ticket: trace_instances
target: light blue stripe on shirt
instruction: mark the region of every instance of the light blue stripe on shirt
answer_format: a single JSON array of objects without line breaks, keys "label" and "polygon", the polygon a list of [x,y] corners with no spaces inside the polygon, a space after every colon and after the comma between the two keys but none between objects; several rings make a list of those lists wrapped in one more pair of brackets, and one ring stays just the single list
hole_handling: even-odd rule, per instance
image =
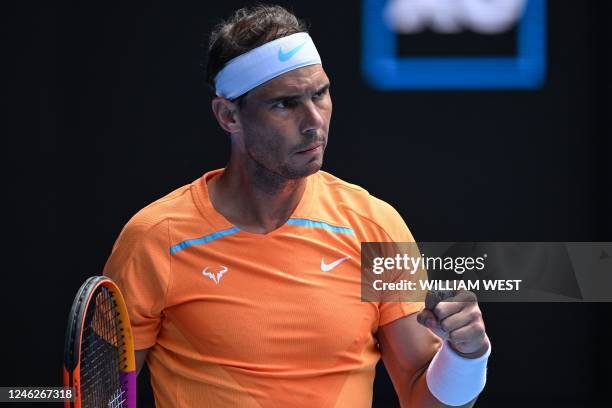
[{"label": "light blue stripe on shirt", "polygon": [[350,228],[334,226],[320,221],[315,221],[306,219],[298,218],[290,218],[287,222],[288,225],[292,225],[299,226],[315,228],[321,228],[332,232],[339,233],[349,234],[354,235],[354,231]]},{"label": "light blue stripe on shirt", "polygon": [[224,230],[219,231],[197,238],[186,240],[174,245],[170,249],[170,253],[174,254],[193,245],[205,244],[220,238],[239,232],[240,228],[234,226],[234,227]]}]

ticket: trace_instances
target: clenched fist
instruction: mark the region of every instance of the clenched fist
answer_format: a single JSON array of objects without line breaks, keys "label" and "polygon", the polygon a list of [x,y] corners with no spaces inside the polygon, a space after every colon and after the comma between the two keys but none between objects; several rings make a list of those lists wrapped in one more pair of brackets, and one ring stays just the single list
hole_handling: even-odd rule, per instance
[{"label": "clenched fist", "polygon": [[418,322],[431,330],[438,336],[448,341],[451,347],[462,356],[469,358],[477,358],[484,354],[490,346],[481,312],[475,294],[469,291],[459,291],[455,292],[445,291],[428,292],[425,302],[425,308],[417,316]]}]

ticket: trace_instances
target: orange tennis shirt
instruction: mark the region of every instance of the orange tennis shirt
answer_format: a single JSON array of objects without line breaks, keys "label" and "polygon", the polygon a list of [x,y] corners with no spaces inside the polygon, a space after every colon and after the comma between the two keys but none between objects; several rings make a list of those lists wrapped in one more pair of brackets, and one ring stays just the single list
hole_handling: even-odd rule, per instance
[{"label": "orange tennis shirt", "polygon": [[368,241],[389,242],[412,242],[413,238],[401,217],[390,205],[370,195],[367,191],[322,171],[308,177],[304,196],[286,224],[265,235],[249,233],[233,225],[214,209],[208,195],[207,182],[223,170],[215,170],[142,209],[126,225],[117,240],[104,272],[119,285],[127,302],[137,349],[151,348],[147,358],[157,407],[371,407],[375,364],[381,359],[375,335],[379,326],[420,310],[423,303],[392,302],[388,303],[362,302],[360,295],[360,243]]}]

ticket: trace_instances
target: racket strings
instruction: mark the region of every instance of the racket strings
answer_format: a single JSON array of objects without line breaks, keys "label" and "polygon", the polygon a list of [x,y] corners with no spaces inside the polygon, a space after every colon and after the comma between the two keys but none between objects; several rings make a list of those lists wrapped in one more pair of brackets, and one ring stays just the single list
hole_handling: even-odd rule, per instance
[{"label": "racket strings", "polygon": [[126,355],[124,336],[120,328],[119,314],[114,300],[108,288],[102,286],[94,295],[85,319],[85,328],[83,334],[83,346],[81,350],[81,391],[83,407],[106,407],[117,408],[125,406],[126,402],[125,388],[121,382],[120,370],[125,367]]},{"label": "racket strings", "polygon": [[[114,317],[113,321],[115,330],[114,331],[117,341],[117,345],[119,349],[119,353],[114,355],[115,367],[121,367],[121,371],[125,371],[127,368],[127,351],[123,326],[123,323],[120,319],[121,316],[117,309],[117,304],[113,298],[112,309],[112,313]],[[112,400],[108,402],[110,408],[117,408],[124,407],[124,404],[127,405],[127,396],[126,392],[127,388],[127,379],[123,378],[123,382],[114,395]],[[119,379],[121,382],[121,375]]]}]

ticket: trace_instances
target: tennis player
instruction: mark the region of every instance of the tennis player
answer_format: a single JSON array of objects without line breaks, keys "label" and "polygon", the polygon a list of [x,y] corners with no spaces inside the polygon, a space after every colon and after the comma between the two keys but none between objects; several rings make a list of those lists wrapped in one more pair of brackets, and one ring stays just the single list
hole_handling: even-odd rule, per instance
[{"label": "tennis player", "polygon": [[420,407],[470,406],[484,387],[490,345],[475,296],[469,292],[457,293],[453,302],[441,302],[426,310],[421,302],[362,302],[360,296],[360,242],[414,242],[413,236],[396,210],[361,188],[321,171],[332,111],[330,82],[315,46],[303,22],[281,7],[261,5],[240,10],[213,30],[209,47],[208,78],[215,92],[211,107],[216,119],[231,141],[231,155],[226,168],[213,170],[142,209],[129,221],[116,241],[104,271],[121,287],[130,311],[139,369],[147,359],[157,407],[371,407],[375,367],[381,356],[403,406]]}]

